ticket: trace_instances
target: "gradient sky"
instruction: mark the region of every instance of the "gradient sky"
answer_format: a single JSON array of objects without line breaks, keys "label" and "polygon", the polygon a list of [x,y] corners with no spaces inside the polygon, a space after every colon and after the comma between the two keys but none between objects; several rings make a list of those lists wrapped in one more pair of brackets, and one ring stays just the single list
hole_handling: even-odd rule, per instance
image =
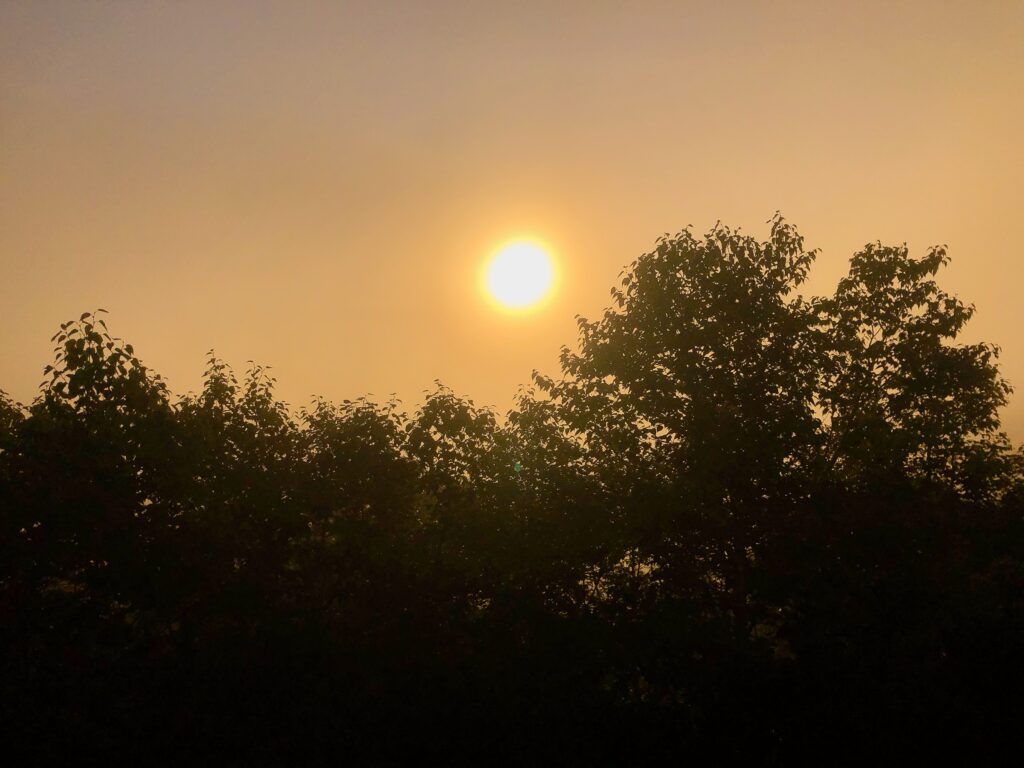
[{"label": "gradient sky", "polygon": [[[435,378],[479,403],[505,410],[533,368],[556,374],[559,346],[576,342],[575,314],[594,316],[607,305],[619,272],[662,234],[692,224],[699,233],[721,221],[762,237],[776,209],[799,227],[809,246],[823,249],[806,292],[830,292],[854,251],[869,241],[909,245],[915,255],[944,242],[953,260],[940,282],[979,309],[963,339],[997,342],[1007,378],[1024,390],[1023,210],[1024,168],[1024,2],[733,3],[533,2],[17,2],[2,0],[0,21],[0,386],[22,402],[34,397],[58,323],[100,306],[110,310],[109,324],[179,393],[198,388],[209,347],[242,371],[250,358],[273,367],[282,397],[297,407],[319,393],[333,400],[394,392],[413,410]],[[476,269],[495,246],[517,234],[550,242],[561,262],[561,291],[542,311],[524,317],[497,313],[479,295]],[[1024,441],[1024,396],[1017,395],[1004,413],[1004,425],[1016,442]]]}]

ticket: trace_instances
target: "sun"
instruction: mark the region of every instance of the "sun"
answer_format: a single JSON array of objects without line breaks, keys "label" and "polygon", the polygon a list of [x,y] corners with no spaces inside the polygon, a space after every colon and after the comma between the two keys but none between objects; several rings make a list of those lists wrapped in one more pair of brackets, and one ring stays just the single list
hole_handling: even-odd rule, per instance
[{"label": "sun", "polygon": [[536,307],[550,294],[555,278],[555,271],[552,259],[546,249],[536,242],[520,240],[508,243],[498,249],[486,266],[484,274],[484,286],[488,295],[501,307],[510,310],[524,310]]}]

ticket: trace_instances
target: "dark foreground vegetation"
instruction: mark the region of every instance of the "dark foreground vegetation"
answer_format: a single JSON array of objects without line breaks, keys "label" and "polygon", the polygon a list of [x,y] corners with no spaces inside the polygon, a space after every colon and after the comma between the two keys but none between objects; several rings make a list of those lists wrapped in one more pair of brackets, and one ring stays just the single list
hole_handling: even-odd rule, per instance
[{"label": "dark foreground vegetation", "polygon": [[563,350],[561,378],[535,377],[505,421],[440,387],[409,417],[391,403],[317,401],[297,414],[276,399],[267,372],[255,366],[240,380],[212,353],[203,391],[176,399],[95,313],[62,325],[39,398],[28,407],[0,401],[0,705],[5,755],[24,762],[197,762],[201,764],[399,763],[860,765],[945,763],[961,757],[976,765],[1021,746],[1024,630],[1024,498],[1020,460],[999,430],[997,411],[1009,395],[990,345],[955,342],[973,310],[939,289],[933,278],[947,258],[940,247],[915,260],[901,247],[866,246],[832,297],[805,299],[795,293],[814,259],[792,226],[777,218],[767,243],[718,227],[701,239],[684,230],[632,264],[602,319],[581,322],[578,352]]}]

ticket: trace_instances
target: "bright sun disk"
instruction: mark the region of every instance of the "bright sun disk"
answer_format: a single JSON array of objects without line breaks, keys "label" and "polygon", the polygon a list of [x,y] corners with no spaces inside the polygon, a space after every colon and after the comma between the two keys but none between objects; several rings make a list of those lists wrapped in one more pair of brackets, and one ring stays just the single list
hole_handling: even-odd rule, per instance
[{"label": "bright sun disk", "polygon": [[536,304],[547,295],[553,282],[554,272],[550,257],[540,245],[528,242],[515,242],[502,247],[488,263],[485,280],[487,292],[498,304],[510,309],[524,309]]}]

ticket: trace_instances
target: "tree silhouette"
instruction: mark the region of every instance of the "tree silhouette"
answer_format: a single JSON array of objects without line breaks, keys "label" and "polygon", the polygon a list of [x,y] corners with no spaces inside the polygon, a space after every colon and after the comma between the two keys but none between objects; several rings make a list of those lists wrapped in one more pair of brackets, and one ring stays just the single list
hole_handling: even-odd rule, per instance
[{"label": "tree silhouette", "polygon": [[201,391],[175,399],[125,342],[108,334],[102,309],[61,325],[38,398],[26,408],[0,393],[0,711],[14,762],[54,762],[67,755],[138,753],[154,761],[265,763],[472,761],[585,764],[694,759],[776,765],[939,760],[1018,748],[1024,624],[1024,463],[999,430],[998,411],[1010,395],[992,345],[956,342],[973,309],[938,288],[944,247],[915,260],[904,247],[864,246],[830,298],[798,295],[815,258],[794,227],[776,215],[765,242],[718,225],[701,238],[684,229],[629,265],[607,311],[594,322],[581,319],[578,349],[563,349],[561,376],[535,375],[504,420],[439,384],[412,415],[395,402],[314,400],[296,412],[277,398],[269,370],[253,363],[241,380],[211,350]]}]

